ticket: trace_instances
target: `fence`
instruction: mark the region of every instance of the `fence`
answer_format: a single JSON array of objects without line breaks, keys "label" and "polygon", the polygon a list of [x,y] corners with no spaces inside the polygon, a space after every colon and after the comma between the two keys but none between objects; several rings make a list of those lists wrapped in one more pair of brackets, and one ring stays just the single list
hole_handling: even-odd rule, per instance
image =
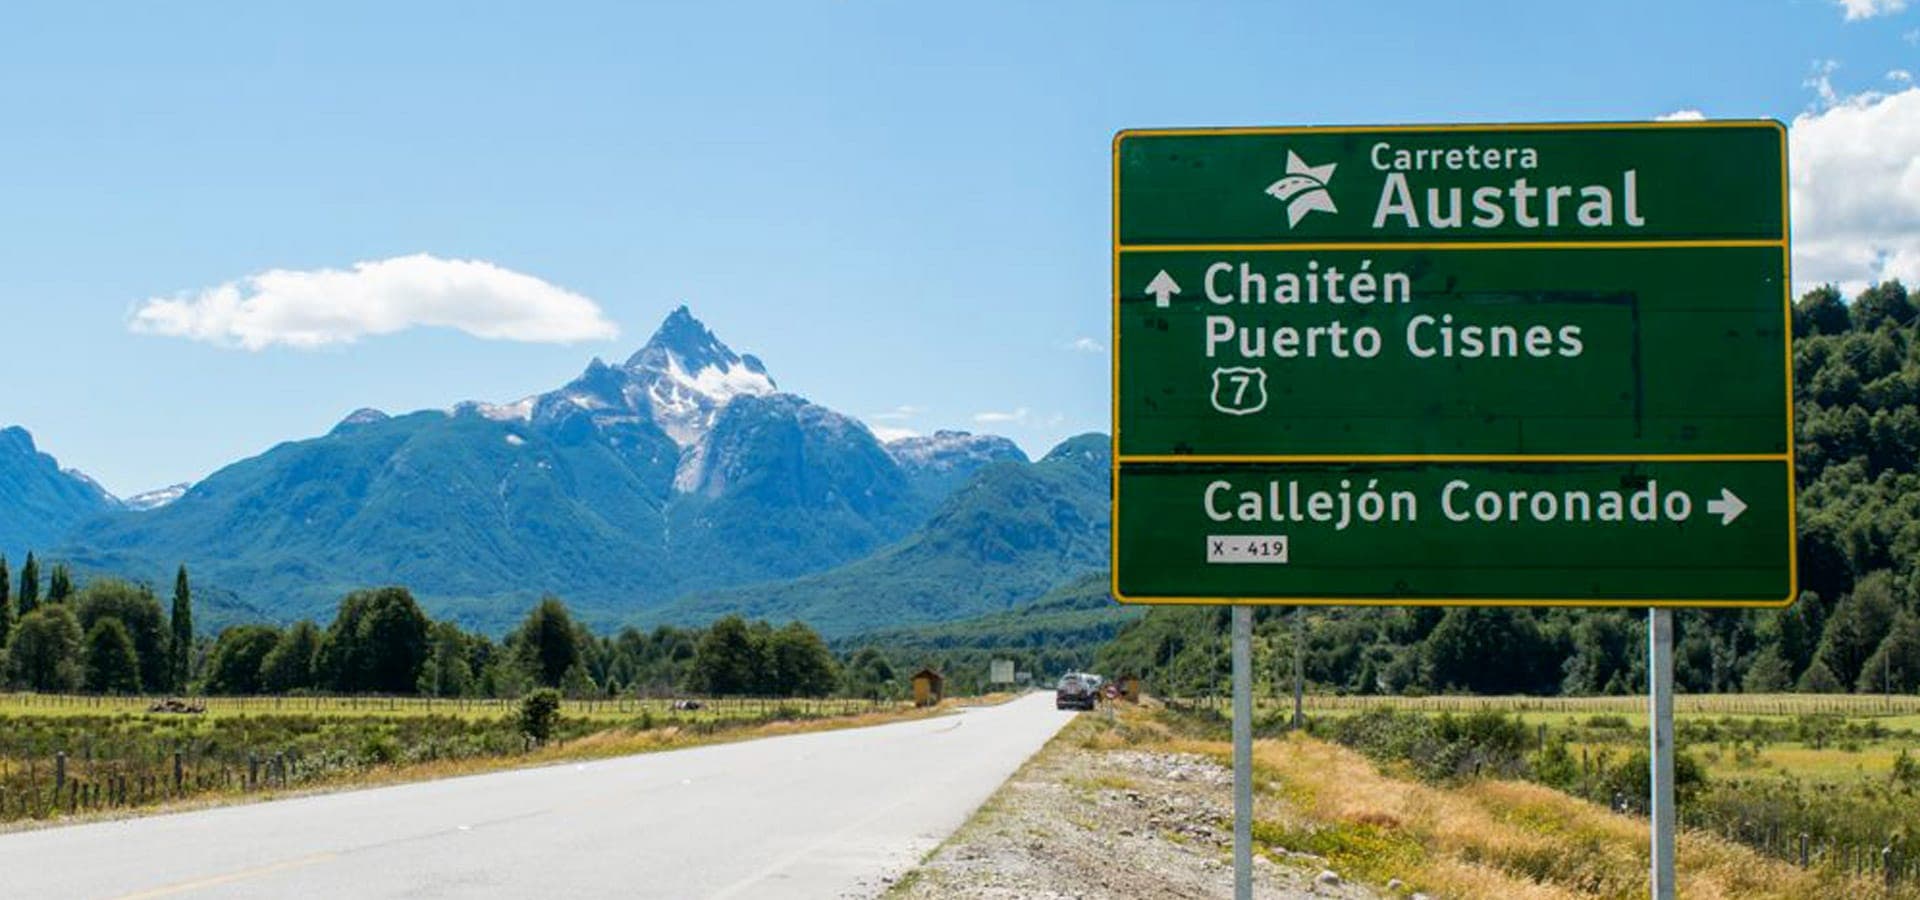
[{"label": "fence", "polygon": [[[145,714],[153,698],[4,694],[0,696],[0,821],[142,806],[205,795],[291,789],[339,780],[378,766],[510,756],[531,751],[533,744],[509,721],[518,701],[387,697],[197,697],[188,705],[204,708],[204,714]],[[898,702],[847,698],[816,699],[739,697],[680,699],[626,697],[565,702],[562,717],[574,726],[567,736],[580,737],[610,728],[678,728],[696,735],[768,721],[847,717],[900,707]]]}]

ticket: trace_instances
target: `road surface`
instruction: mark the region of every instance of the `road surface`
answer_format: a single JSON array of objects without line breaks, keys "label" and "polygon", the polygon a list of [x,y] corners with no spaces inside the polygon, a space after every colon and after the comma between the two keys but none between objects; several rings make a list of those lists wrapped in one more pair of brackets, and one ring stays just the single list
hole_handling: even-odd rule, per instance
[{"label": "road surface", "polygon": [[962,823],[1003,781],[1072,717],[1054,710],[1050,693],[1036,693],[1004,705],[923,720],[690,749],[0,836],[0,896],[25,898],[404,897],[838,897],[874,895]]}]

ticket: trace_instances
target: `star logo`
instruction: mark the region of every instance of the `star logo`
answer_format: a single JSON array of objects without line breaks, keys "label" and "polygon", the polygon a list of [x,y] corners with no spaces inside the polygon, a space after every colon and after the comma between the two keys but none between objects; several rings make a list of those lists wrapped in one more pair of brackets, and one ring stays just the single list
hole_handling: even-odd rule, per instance
[{"label": "star logo", "polygon": [[1321,166],[1308,166],[1294,151],[1289,151],[1285,176],[1267,187],[1264,192],[1287,204],[1289,228],[1297,226],[1298,222],[1309,213],[1317,210],[1336,214],[1337,209],[1327,187],[1338,163],[1331,163]]}]

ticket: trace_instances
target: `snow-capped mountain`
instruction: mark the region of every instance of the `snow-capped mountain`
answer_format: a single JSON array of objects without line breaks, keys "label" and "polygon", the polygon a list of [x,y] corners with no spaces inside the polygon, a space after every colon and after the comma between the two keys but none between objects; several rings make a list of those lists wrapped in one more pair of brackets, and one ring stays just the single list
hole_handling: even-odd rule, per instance
[{"label": "snow-capped mountain", "polygon": [[470,402],[455,407],[455,414],[471,414],[502,422],[549,423],[582,413],[599,428],[649,422],[673,441],[681,451],[673,484],[681,492],[696,491],[707,477],[708,438],[723,410],[736,398],[773,396],[779,389],[759,358],[734,352],[683,306],[672,311],[648,343],[617,368],[595,358],[581,376],[561,389],[505,404]]},{"label": "snow-capped mountain", "polygon": [[1027,456],[1014,442],[1004,437],[940,429],[931,435],[901,438],[886,443],[884,447],[909,477],[933,493],[944,494],[965,481],[980,469],[998,462],[1028,462]]},{"label": "snow-capped mountain", "polygon": [[121,501],[124,508],[137,512],[145,512],[160,508],[175,502],[191,488],[193,484],[184,482],[132,495]]},{"label": "snow-capped mountain", "polygon": [[143,514],[111,516],[77,529],[67,556],[100,571],[154,571],[186,560],[201,577],[279,603],[282,615],[322,614],[349,585],[404,583],[426,598],[461,598],[468,621],[524,610],[524,598],[549,591],[604,614],[647,606],[693,591],[799,576],[860,558],[911,533],[967,473],[999,458],[1024,459],[1008,441],[947,433],[886,449],[861,422],[781,390],[759,359],[733,351],[683,307],[673,311],[642,349],[617,366],[596,358],[568,384],[506,404],[466,402],[452,408],[394,415],[362,408],[316,439],[288,442],[214,473],[173,502]]}]

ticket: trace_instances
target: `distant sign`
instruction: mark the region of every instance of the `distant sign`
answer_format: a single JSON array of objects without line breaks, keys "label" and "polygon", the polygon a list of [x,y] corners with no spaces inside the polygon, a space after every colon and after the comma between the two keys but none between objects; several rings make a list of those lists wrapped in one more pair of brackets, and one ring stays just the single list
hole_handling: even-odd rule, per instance
[{"label": "distant sign", "polygon": [[990,662],[990,674],[989,683],[994,684],[1014,684],[1016,679],[1015,666],[1014,660],[1004,659],[995,659]]},{"label": "distant sign", "polygon": [[1114,141],[1114,594],[1125,602],[1190,603],[1783,606],[1796,596],[1785,131],[1770,121],[1547,125],[1124,131]]}]

